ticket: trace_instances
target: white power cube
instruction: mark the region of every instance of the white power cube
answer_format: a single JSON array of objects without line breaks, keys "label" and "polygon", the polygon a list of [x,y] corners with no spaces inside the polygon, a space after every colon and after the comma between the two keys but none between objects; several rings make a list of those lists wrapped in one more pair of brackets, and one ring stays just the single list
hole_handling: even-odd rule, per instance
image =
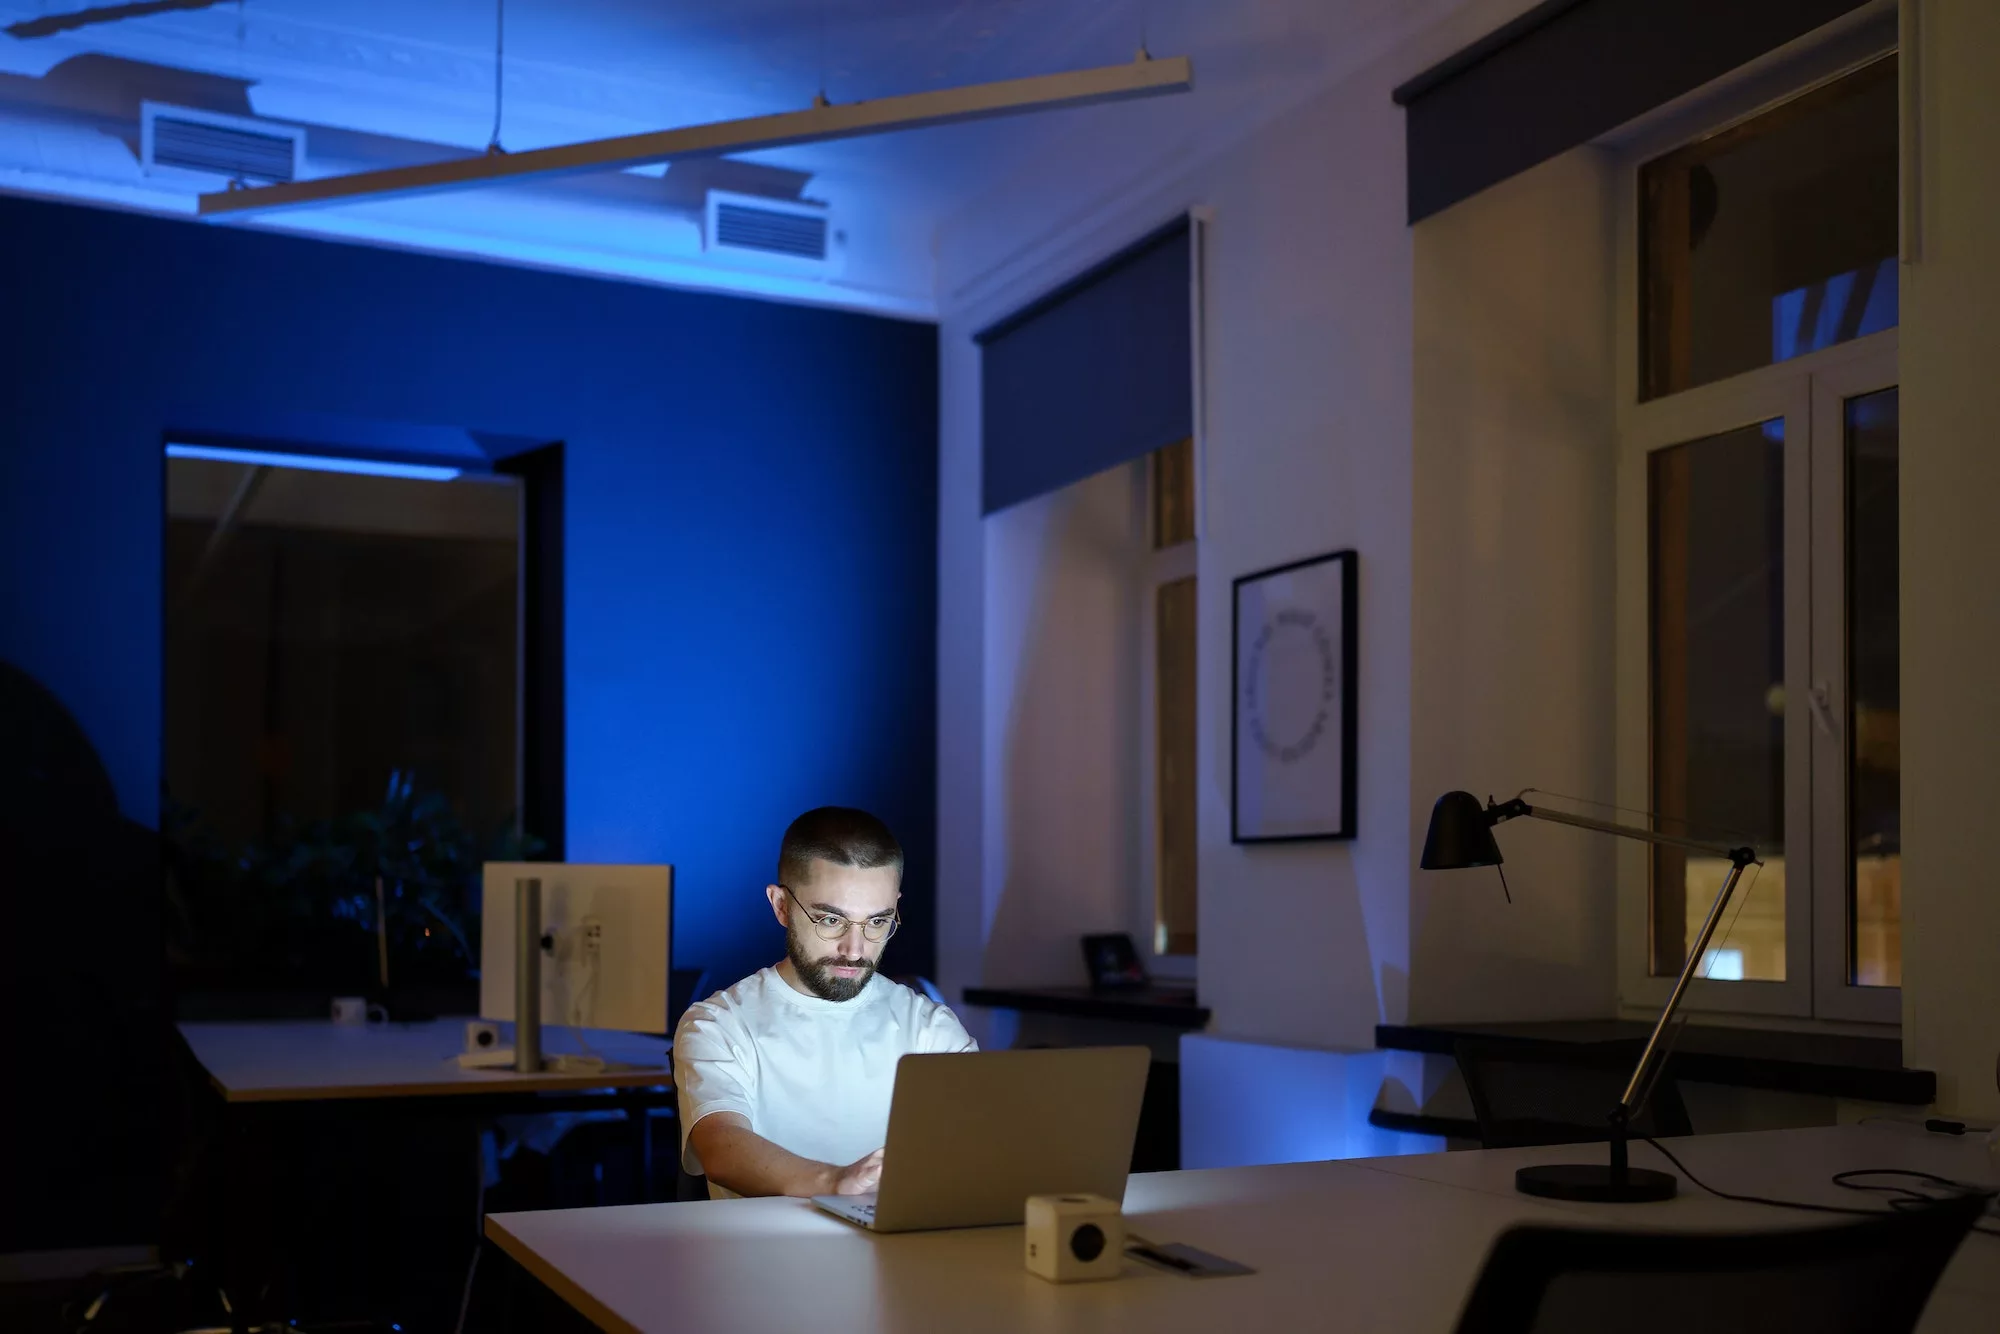
[{"label": "white power cube", "polygon": [[1120,1205],[1097,1194],[1034,1195],[1027,1199],[1025,1209],[1025,1264],[1029,1271],[1054,1283],[1118,1278],[1123,1266],[1124,1230]]}]

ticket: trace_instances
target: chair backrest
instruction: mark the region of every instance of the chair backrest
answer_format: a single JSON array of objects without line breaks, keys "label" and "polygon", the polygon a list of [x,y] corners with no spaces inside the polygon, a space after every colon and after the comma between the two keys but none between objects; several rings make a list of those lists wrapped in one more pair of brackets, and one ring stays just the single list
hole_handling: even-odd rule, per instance
[{"label": "chair backrest", "polygon": [[936,984],[927,977],[917,974],[900,974],[892,977],[892,980],[913,990],[926,997],[935,1003],[946,1004],[943,994]]},{"label": "chair backrest", "polygon": [[[1554,1044],[1491,1039],[1459,1039],[1454,1050],[1486,1149],[1601,1141],[1610,1137],[1610,1113],[1616,1108],[1641,1047],[1634,1043]],[[1684,1103],[1672,1077],[1662,1075],[1629,1131],[1636,1136],[1670,1137],[1693,1133]]]},{"label": "chair backrest", "polygon": [[1809,1330],[1816,1334],[1904,1334],[1913,1329],[1941,1272],[1991,1197],[1969,1194],[1913,1210],[1845,1224],[1772,1232],[1717,1234],[1637,1233],[1528,1226],[1511,1229],[1497,1239],[1456,1326],[1457,1334],[1576,1334],[1612,1330],[1625,1334],[1764,1334],[1777,1330]]},{"label": "chair backrest", "polygon": [[669,973],[669,996],[668,1035],[675,1031],[681,1018],[691,1004],[708,998],[712,991],[709,972],[704,967],[672,968]]}]

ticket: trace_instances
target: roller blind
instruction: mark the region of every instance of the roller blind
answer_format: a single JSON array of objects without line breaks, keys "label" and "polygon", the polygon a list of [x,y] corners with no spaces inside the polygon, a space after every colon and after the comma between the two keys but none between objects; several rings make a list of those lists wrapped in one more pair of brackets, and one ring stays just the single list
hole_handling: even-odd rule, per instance
[{"label": "roller blind", "polygon": [[1867,0],[1545,0],[1513,21],[1394,90],[1394,100],[1405,107],[1409,220],[1412,224],[1484,189],[1588,141],[1863,5]]},{"label": "roller blind", "polygon": [[983,512],[988,514],[1061,487],[1192,435],[1191,229],[1185,216],[974,336],[981,348]]}]

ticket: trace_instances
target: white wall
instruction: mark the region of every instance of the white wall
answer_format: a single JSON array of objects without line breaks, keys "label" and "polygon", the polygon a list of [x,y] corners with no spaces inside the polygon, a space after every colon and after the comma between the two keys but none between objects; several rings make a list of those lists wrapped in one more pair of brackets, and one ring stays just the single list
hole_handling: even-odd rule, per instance
[{"label": "white wall", "polygon": [[985,982],[1015,985],[1081,985],[1085,979],[1080,933],[1128,930],[1140,869],[1139,619],[1146,555],[1140,463],[1112,469],[998,513],[985,520],[984,838],[987,855],[981,926],[986,952]]},{"label": "white wall", "polygon": [[[1033,578],[1019,544],[983,535],[978,510],[977,355],[969,336],[978,327],[1191,206],[1214,210],[1209,231],[1204,516],[1200,555],[1200,989],[1219,1033],[1306,1046],[1369,1047],[1383,1010],[1378,969],[1400,1019],[1408,943],[1410,240],[1404,217],[1402,115],[1388,91],[1423,60],[1408,54],[1354,74],[1236,144],[1094,212],[1095,191],[1124,147],[1112,140],[1079,144],[1035,182],[1012,182],[991,209],[976,210],[941,240],[940,292],[974,294],[946,311],[940,335],[943,370],[941,503],[940,850],[947,888],[940,902],[940,970],[945,987],[1035,975],[1060,953],[1038,936],[1022,941],[995,929],[1018,854],[1016,801],[1063,801],[1071,766],[1050,761],[1028,793],[997,790],[1008,755],[1058,752],[1011,735],[991,707],[1013,691],[987,676],[1014,670],[1015,648],[990,638],[1013,619],[979,602]],[[1230,580],[1266,566],[1348,546],[1360,551],[1360,837],[1352,842],[1247,848],[1228,843]],[[1044,235],[1070,218],[1038,264],[1020,262],[1019,235]],[[1073,942],[1086,925],[1074,918],[1037,927]]]},{"label": "white wall", "polygon": [[978,448],[980,403],[979,360],[967,320],[942,325],[939,346],[940,392],[938,679],[937,965],[940,987],[976,1040],[991,1046],[990,1012],[961,1004],[962,989],[985,979],[985,931],[990,897],[984,836],[985,748],[984,650],[985,540],[980,508],[981,468]]},{"label": "white wall", "polygon": [[[1032,174],[1006,181],[939,235],[942,386],[940,734],[940,970],[946,989],[1031,971],[1037,956],[993,935],[990,923],[1011,852],[994,755],[991,673],[1010,651],[984,641],[994,620],[979,604],[996,585],[978,511],[978,359],[970,333],[1189,207],[1208,209],[1200,581],[1200,988],[1218,1034],[1292,1046],[1370,1048],[1376,1023],[1410,1018],[1412,769],[1412,233],[1405,220],[1403,112],[1389,98],[1395,84],[1524,8],[1520,0],[1443,0],[1422,4],[1272,4],[1243,17],[1248,26],[1226,50],[1195,58],[1231,78],[1252,57],[1295,86],[1301,62],[1326,72],[1323,82],[1229,139],[1217,123],[1173,118],[1203,95],[1178,104],[1127,119],[1069,139]],[[1358,837],[1350,842],[1248,847],[1229,843],[1230,581],[1271,565],[1350,546],[1359,552]],[[1180,148],[1169,170],[1136,176],[1132,164],[1158,154],[1162,139]],[[1574,681],[1570,671],[1535,700],[1544,709]],[[1577,945],[1573,931],[1541,934],[1546,949]],[[1538,769],[1566,781],[1577,766]],[[1520,979],[1518,968],[1491,980],[1504,987]],[[1587,951],[1609,957],[1609,937]]]},{"label": "white wall", "polygon": [[1920,65],[1924,229],[1920,261],[1903,270],[1900,340],[1902,437],[1901,514],[1903,919],[1904,1062],[1939,1072],[1940,1107],[1979,1117],[2000,1115],[1995,1059],[2000,1057],[2000,869],[1992,855],[1993,801],[2000,785],[2000,540],[2000,268],[2000,7],[1989,0],[1924,0]]},{"label": "white wall", "polygon": [[1181,1166],[1186,1169],[1368,1157],[1440,1151],[1446,1146],[1442,1138],[1385,1130],[1371,1126],[1366,1118],[1385,1079],[1421,1060],[1412,1054],[1377,1050],[1342,1052],[1245,1042],[1203,1034],[1190,1034],[1182,1039]]},{"label": "white wall", "polygon": [[[1210,209],[1201,625],[1201,988],[1218,1034],[1270,1044],[1365,1048],[1377,1022],[1606,1014],[1616,999],[1611,847],[1568,830],[1513,825],[1504,834],[1517,902],[1510,909],[1477,873],[1432,876],[1413,870],[1431,800],[1449,787],[1505,795],[1524,785],[1600,798],[1612,789],[1613,214],[1605,168],[1588,150],[1564,156],[1411,229],[1404,224],[1402,113],[1388,99],[1393,84],[1505,18],[1508,5],[1471,5],[1393,43],[1237,142],[1190,150],[1172,169],[1134,181],[1129,168],[1141,138],[1083,134],[940,234],[942,413],[940,732],[941,973],[948,989],[1028,970],[1036,955],[990,937],[988,917],[1006,868],[987,726],[988,543],[978,512],[978,359],[971,332],[1190,206]],[[2000,788],[2000,599],[1987,572],[1999,564],[2000,367],[2000,84],[2000,8],[1972,0],[1927,0],[1925,155],[1930,234],[1904,289],[1905,1060],[1940,1072],[1943,1105],[1991,1115],[2000,1031],[2000,903],[1986,851],[1985,795]],[[1360,837],[1350,843],[1245,849],[1228,843],[1229,580],[1267,565],[1349,545],[1360,551]]]},{"label": "white wall", "polygon": [[[1610,165],[1598,151],[1582,147],[1464,201],[1414,227],[1415,386],[1412,590],[1410,864],[1420,855],[1432,802],[1451,788],[1507,798],[1525,786],[1606,802],[1614,798],[1613,610],[1615,219]],[[1507,903],[1495,872],[1412,872],[1412,1019],[1419,1022],[1607,1016],[1616,1002],[1614,844],[1577,831],[1521,820],[1500,832],[1514,901]]]},{"label": "white wall", "polygon": [[[1366,1048],[1381,1018],[1399,1019],[1407,965],[1410,624],[1410,233],[1405,224],[1402,113],[1388,97],[1400,69],[1377,65],[1281,120],[1199,177],[1192,194],[1215,209],[1208,253],[1206,511],[1200,551],[1200,932],[1202,995],[1221,1034],[1296,1045]],[[1359,618],[1357,839],[1348,842],[1245,847],[1229,843],[1231,580],[1263,568],[1341,548],[1357,549]]]}]

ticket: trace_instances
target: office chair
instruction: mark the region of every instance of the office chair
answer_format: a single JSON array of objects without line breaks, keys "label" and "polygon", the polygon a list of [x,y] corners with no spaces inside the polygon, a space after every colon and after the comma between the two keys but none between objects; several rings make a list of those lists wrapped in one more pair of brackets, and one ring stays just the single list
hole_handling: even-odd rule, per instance
[{"label": "office chair", "polygon": [[937,1004],[947,1004],[941,990],[930,978],[917,974],[894,974],[890,979],[913,990]]},{"label": "office chair", "polygon": [[1965,1235],[1988,1206],[1989,1196],[1967,1194],[1918,1209],[1843,1224],[1773,1232],[1706,1234],[1639,1233],[1528,1226],[1512,1228],[1498,1238],[1460,1316],[1456,1334],[1582,1334],[1615,1329],[1622,1334],[1764,1334],[1776,1330],[1809,1330],[1816,1334],[1906,1334],[1914,1328],[1936,1282]]},{"label": "office chair", "polygon": [[669,972],[669,1005],[667,1035],[671,1037],[684,1013],[695,1002],[708,999],[715,991],[709,970],[698,966],[685,968],[671,968]]},{"label": "office chair", "polygon": [[[1502,1039],[1459,1039],[1454,1053],[1474,1109],[1484,1149],[1606,1141],[1610,1134],[1609,1116],[1618,1103],[1639,1051],[1636,1043],[1532,1044]],[[1631,1130],[1632,1136],[1671,1137],[1693,1133],[1678,1086],[1669,1074],[1662,1074]]]}]

